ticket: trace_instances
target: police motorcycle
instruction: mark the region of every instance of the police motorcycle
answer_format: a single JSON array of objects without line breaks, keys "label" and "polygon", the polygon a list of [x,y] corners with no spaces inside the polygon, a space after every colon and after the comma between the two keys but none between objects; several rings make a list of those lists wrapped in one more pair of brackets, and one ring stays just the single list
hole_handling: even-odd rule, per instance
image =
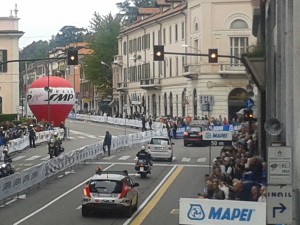
[{"label": "police motorcycle", "polygon": [[52,157],[58,157],[63,151],[64,153],[64,148],[62,146],[62,142],[60,138],[59,139],[58,134],[56,131],[52,134],[54,135],[48,140],[48,154],[50,155],[50,159],[54,158]]},{"label": "police motorcycle", "polygon": [[4,158],[3,161],[0,166],[0,178],[5,177],[11,175],[15,173],[15,170],[12,164],[12,160],[10,156],[8,155],[8,151],[6,147],[3,151]]},{"label": "police motorcycle", "polygon": [[141,150],[136,155],[138,159],[135,165],[135,169],[138,174],[140,174],[141,178],[146,178],[148,174],[151,174],[151,169],[153,164],[152,162],[152,158],[150,153],[146,152],[145,147],[146,146],[142,146]]}]

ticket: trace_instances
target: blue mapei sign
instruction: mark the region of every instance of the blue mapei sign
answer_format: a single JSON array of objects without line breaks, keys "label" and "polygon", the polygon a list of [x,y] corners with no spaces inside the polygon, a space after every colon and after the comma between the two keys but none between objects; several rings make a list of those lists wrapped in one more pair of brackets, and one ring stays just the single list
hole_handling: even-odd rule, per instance
[{"label": "blue mapei sign", "polygon": [[255,225],[266,225],[266,202],[245,202],[241,201],[219,200],[200,199],[194,198],[181,198],[180,201],[179,224],[190,224],[213,225]]}]

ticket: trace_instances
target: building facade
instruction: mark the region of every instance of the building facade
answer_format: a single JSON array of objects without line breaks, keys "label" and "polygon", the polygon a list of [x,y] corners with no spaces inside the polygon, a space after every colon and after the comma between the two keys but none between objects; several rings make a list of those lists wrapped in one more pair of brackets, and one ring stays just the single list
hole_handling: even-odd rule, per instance
[{"label": "building facade", "polygon": [[[19,104],[21,100],[19,93],[19,82],[20,78],[19,73],[19,62],[11,62],[13,63],[1,64],[0,67],[0,114],[17,114]],[[15,60],[19,60],[19,39],[23,36],[24,32],[18,30],[18,19],[17,14],[18,10],[16,6],[14,10],[14,16],[11,10],[10,16],[6,17],[0,17],[0,62]]]},{"label": "building facade", "polygon": [[[118,105],[117,110],[119,114],[132,116],[135,112],[144,113],[149,116],[200,117],[207,115],[211,117],[225,117],[230,119],[234,118],[239,110],[244,107],[244,101],[249,95],[246,88],[250,81],[239,57],[248,51],[249,47],[256,42],[256,38],[252,35],[252,8],[250,0],[221,0],[215,1],[191,0],[185,1],[157,0],[155,8],[139,9],[139,16],[136,22],[121,30],[119,37],[119,51],[114,62],[114,92],[113,96]],[[208,57],[184,55],[186,53],[197,53],[208,54],[208,49],[217,49],[220,55],[236,56],[236,58],[219,57],[218,63],[208,63]],[[164,45],[165,52],[176,53],[180,54],[165,54],[165,61],[153,61],[153,45]]]}]

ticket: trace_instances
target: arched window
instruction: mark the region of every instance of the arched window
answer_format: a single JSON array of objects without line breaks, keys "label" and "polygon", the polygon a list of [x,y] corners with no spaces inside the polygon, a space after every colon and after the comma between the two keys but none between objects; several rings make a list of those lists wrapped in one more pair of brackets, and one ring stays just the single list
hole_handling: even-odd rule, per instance
[{"label": "arched window", "polygon": [[230,29],[246,29],[248,28],[248,24],[243,20],[239,19],[237,19],[233,21],[230,26]]},{"label": "arched window", "polygon": [[199,30],[198,22],[195,22],[194,26],[194,30],[197,31]]}]

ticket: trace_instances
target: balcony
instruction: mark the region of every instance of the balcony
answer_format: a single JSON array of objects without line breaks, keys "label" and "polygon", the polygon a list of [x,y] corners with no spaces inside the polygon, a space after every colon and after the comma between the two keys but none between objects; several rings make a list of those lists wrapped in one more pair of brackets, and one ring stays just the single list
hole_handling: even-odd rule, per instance
[{"label": "balcony", "polygon": [[124,92],[128,91],[128,88],[127,83],[122,82],[118,82],[120,83],[117,83],[117,91]]},{"label": "balcony", "polygon": [[144,79],[140,80],[140,88],[147,90],[157,90],[161,89],[160,79],[158,78],[150,78],[148,79]]},{"label": "balcony", "polygon": [[193,80],[197,80],[198,78],[199,73],[200,75],[200,65],[184,65],[183,70],[182,76],[189,79]]},{"label": "balcony", "polygon": [[235,75],[240,75],[244,77],[246,75],[246,71],[244,66],[241,64],[234,64],[236,65],[230,64],[221,64],[218,72],[220,76],[228,75],[226,76]]},{"label": "balcony", "polygon": [[117,65],[123,65],[123,59],[122,55],[116,55],[115,54],[113,63]]}]

